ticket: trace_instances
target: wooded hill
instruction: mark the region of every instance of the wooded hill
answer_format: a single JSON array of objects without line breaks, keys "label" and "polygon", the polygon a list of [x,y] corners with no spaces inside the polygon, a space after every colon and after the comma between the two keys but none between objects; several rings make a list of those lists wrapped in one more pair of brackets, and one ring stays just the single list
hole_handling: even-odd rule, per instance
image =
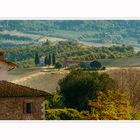
[{"label": "wooded hill", "polygon": [[136,46],[139,46],[140,40],[140,21],[138,20],[55,20],[27,20],[1,20],[0,23],[0,29],[1,31],[6,30],[16,30],[22,32],[45,35],[47,36],[64,38],[69,39],[80,41],[84,41],[88,42],[106,44],[132,44]]},{"label": "wooded hill", "polygon": [[104,59],[109,58],[107,59],[116,58],[123,58],[132,57],[136,55],[134,51],[133,47],[127,46],[126,45],[106,47],[92,47],[84,46],[84,45],[77,42],[63,41],[56,44],[51,44],[38,46],[20,47],[8,47],[0,48],[6,52],[6,58],[10,60],[23,65],[26,63],[28,67],[31,66],[35,65],[34,64],[35,53],[37,52],[40,58],[42,58],[48,56],[49,56],[50,53],[55,52],[57,61],[65,62],[64,61],[65,59],[82,60],[89,60],[100,59]]}]

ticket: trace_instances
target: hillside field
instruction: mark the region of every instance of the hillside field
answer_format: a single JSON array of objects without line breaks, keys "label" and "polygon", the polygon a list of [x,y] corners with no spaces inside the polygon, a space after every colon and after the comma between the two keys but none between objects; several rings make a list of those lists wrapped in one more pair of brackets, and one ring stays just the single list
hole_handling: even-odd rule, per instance
[{"label": "hillside field", "polygon": [[[45,91],[52,93],[56,91],[57,88],[59,88],[58,84],[59,80],[64,78],[69,72],[68,70],[51,72],[47,72],[41,71],[45,69],[42,67],[34,67],[32,68],[21,68],[15,69],[11,71],[9,71],[9,77],[8,81],[25,86],[26,86],[37,89]],[[110,74],[115,71],[122,69],[127,69],[131,67],[131,68],[135,69],[140,70],[140,59],[139,57],[137,58],[132,58],[114,59],[108,59],[100,60],[104,66],[105,64],[106,68],[107,66],[106,71],[102,71],[102,72],[106,72],[109,74]]]},{"label": "hillside field", "polygon": [[129,57],[127,58],[120,58],[116,59],[118,58],[114,59],[99,59],[99,60],[102,64],[103,65],[107,67],[136,67],[140,66],[140,57]]},{"label": "hillside field", "polygon": [[65,77],[66,73],[64,72],[42,72],[43,68],[28,68],[24,69],[16,69],[9,72],[9,77],[8,81],[21,85],[26,86],[37,89],[49,92],[51,92],[51,93],[55,91],[58,86],[58,81],[64,77]]}]

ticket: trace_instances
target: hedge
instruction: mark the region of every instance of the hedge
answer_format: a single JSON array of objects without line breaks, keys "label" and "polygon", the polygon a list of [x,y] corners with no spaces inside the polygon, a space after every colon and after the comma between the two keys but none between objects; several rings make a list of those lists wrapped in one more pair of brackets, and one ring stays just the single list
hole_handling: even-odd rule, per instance
[{"label": "hedge", "polygon": [[48,109],[47,111],[46,109],[45,117],[46,115],[46,120],[85,120],[85,116],[81,113],[74,109]]}]

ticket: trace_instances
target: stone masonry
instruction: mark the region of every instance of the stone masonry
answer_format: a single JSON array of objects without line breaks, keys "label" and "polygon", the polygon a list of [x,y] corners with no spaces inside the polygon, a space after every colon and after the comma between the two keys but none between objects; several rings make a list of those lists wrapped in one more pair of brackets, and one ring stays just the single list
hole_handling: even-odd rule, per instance
[{"label": "stone masonry", "polygon": [[[0,120],[41,120],[45,119],[44,114],[44,109],[43,111],[44,105],[44,98],[42,97],[11,97],[9,98],[0,98]],[[28,114],[26,113],[25,108],[25,104],[29,102],[30,103],[32,103],[32,113]]]}]

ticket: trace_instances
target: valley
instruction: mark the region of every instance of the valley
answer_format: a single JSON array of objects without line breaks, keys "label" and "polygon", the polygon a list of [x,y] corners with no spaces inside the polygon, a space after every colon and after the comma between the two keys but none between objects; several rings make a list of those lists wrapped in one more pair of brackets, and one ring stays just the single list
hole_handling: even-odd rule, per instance
[{"label": "valley", "polygon": [[[72,21],[68,20],[64,21],[27,20],[23,21],[17,20],[13,21],[6,20],[8,21],[0,21],[0,46],[1,56],[0,60],[1,64],[1,71],[6,74],[1,78],[6,79],[9,84],[7,85],[12,85],[24,87],[26,91],[26,96],[31,89],[37,92],[38,90],[49,94],[50,98],[48,99],[44,98],[45,108],[44,112],[46,120],[94,120],[127,120],[140,119],[140,101],[139,103],[140,98],[139,94],[140,90],[140,81],[138,80],[140,76],[140,36],[139,31],[140,21],[118,20],[102,20],[104,21],[96,20],[86,21],[78,20]],[[13,96],[13,93],[17,90],[9,91],[8,98]],[[22,90],[18,90],[18,96],[22,96]],[[39,99],[43,94],[37,94]],[[6,83],[3,79],[1,84]],[[6,87],[1,89],[5,91]],[[7,72],[8,74],[8,80],[7,77]]]}]

